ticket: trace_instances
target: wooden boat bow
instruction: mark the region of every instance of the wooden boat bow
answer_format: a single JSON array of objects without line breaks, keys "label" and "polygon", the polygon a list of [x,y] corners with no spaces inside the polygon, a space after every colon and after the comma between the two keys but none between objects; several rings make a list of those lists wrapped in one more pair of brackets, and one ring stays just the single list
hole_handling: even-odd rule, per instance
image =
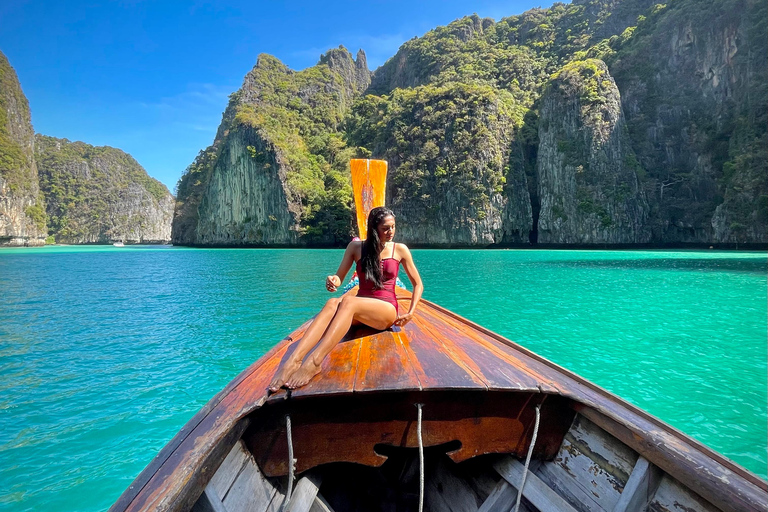
[{"label": "wooden boat bow", "polygon": [[[190,510],[229,450],[242,437],[265,476],[278,476],[287,473],[287,451],[284,417],[291,414],[298,472],[329,462],[345,461],[377,466],[386,459],[387,446],[416,447],[414,403],[424,403],[424,445],[443,446],[450,457],[457,462],[486,453],[524,454],[532,437],[535,404],[541,404],[542,428],[535,446],[535,456],[544,460],[554,457],[576,413],[582,415],[722,510],[745,511],[762,510],[768,498],[768,484],[750,472],[652,416],[552,362],[429,301],[422,301],[415,317],[406,327],[380,332],[367,329],[352,330],[324,361],[321,374],[307,385],[290,393],[283,390],[267,398],[265,390],[281,362],[289,355],[309,324],[305,323],[237,377],[188,422],[128,488],[110,511],[164,510]],[[400,307],[409,307],[410,293],[398,288]]]}]

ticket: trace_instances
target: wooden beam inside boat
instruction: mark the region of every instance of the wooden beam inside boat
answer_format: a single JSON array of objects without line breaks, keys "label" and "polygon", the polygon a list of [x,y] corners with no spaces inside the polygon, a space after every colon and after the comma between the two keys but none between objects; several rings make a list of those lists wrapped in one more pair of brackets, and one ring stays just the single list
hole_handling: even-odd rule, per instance
[{"label": "wooden beam inside boat", "polygon": [[502,478],[494,489],[478,510],[478,512],[509,512],[510,508],[510,504],[515,502],[517,495],[517,489]]},{"label": "wooden beam inside boat", "polygon": [[229,512],[224,506],[221,499],[213,488],[209,487],[208,486],[192,508],[191,512]]},{"label": "wooden beam inside boat", "polygon": [[285,415],[291,415],[293,444],[298,474],[321,464],[340,461],[353,462],[378,467],[387,458],[376,451],[377,446],[417,447],[415,403],[424,403],[422,433],[425,446],[434,446],[457,441],[461,443],[448,454],[456,463],[486,453],[526,454],[533,432],[535,404],[542,402],[540,430],[534,452],[537,458],[551,459],[557,452],[574,416],[566,398],[527,393],[457,391],[369,394],[271,402],[253,413],[251,426],[243,437],[265,474],[270,477],[287,475],[288,448],[285,426]]},{"label": "wooden beam inside boat", "polygon": [[322,480],[319,475],[310,473],[299,480],[289,502],[283,508],[283,512],[308,512],[315,502]]},{"label": "wooden beam inside boat", "polygon": [[606,415],[590,407],[577,407],[579,413],[671,475],[700,496],[722,510],[738,512],[752,512],[768,508],[766,497],[767,482],[739,477],[746,472],[728,461],[739,474],[735,474],[719,460],[713,460],[706,452],[694,450],[683,442],[686,438],[681,433],[678,438],[665,434],[673,429],[666,424],[664,429],[657,429],[655,425],[649,424],[635,432],[629,425],[619,423]]},{"label": "wooden beam inside boat", "polygon": [[639,457],[617,503],[612,512],[641,512],[645,511],[648,503],[655,492],[661,480],[662,472],[655,466],[651,464],[644,457]]},{"label": "wooden beam inside boat", "polygon": [[276,480],[271,480],[264,477],[244,443],[240,440],[233,447],[212,477],[205,490],[193,507],[191,512],[209,512],[213,509],[217,512],[244,512],[255,510],[262,512],[278,512],[283,504],[284,496],[280,490],[280,483]]},{"label": "wooden beam inside boat", "polygon": [[[529,470],[526,475],[525,487],[522,492],[523,496],[541,512],[578,512],[575,508],[537,477],[533,472]],[[524,471],[524,466],[517,460],[512,457],[506,457],[494,465],[495,468],[504,479],[519,491],[522,483]]]}]

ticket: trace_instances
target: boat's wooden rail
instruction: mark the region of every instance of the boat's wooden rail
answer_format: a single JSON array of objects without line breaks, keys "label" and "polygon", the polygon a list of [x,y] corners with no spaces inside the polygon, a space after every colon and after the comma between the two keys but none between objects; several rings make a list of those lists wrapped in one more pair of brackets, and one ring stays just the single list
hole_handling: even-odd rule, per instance
[{"label": "boat's wooden rail", "polygon": [[430,303],[431,307],[462,322],[535,361],[553,370],[553,376],[560,376],[550,382],[560,395],[572,399],[578,411],[667,472],[672,474],[686,486],[723,510],[745,511],[768,510],[768,483],[752,473],[703,444],[639,408],[589,381],[521,346],[440,306]]},{"label": "boat's wooden rail", "polygon": [[[563,368],[496,334],[430,302],[423,301],[414,320],[403,329],[378,333],[368,332],[340,344],[325,360],[321,377],[293,393],[288,401],[321,400],[325,397],[374,395],[382,393],[414,393],[426,396],[432,393],[456,391],[497,391],[510,395],[521,393],[560,396],[570,401],[576,411],[585,416],[704,498],[724,511],[764,510],[768,497],[768,483],[705,446],[641,410]],[[264,391],[280,363],[306,328],[305,324],[241,374],[192,418],[136,479],[110,510],[114,512],[148,510],[186,511],[196,502],[213,474],[251,422],[250,416],[267,402]],[[270,398],[265,411],[287,400],[284,393]],[[399,289],[398,297],[404,307],[408,307],[409,293]]]}]

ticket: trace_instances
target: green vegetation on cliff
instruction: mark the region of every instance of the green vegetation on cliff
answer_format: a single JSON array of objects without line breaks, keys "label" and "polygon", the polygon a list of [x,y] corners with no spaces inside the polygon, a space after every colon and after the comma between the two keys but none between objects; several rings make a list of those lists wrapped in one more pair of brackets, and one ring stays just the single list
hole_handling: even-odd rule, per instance
[{"label": "green vegetation on cliff", "polygon": [[42,245],[46,226],[46,219],[43,196],[39,192],[39,183],[34,155],[34,132],[32,127],[28,103],[15,72],[4,54],[0,53],[0,243],[7,244]]},{"label": "green vegetation on cliff", "polygon": [[193,240],[198,220],[198,209],[217,159],[217,152],[214,146],[210,146],[204,150],[200,151],[193,162],[187,168],[177,184],[176,193],[176,200],[172,230],[172,238],[175,243]]},{"label": "green vegetation on cliff", "polygon": [[623,101],[634,106],[627,114],[631,142],[648,177],[649,192],[656,197],[654,222],[658,238],[669,239],[672,235],[663,227],[670,224],[687,233],[714,228],[716,239],[733,242],[763,239],[768,225],[768,197],[765,186],[768,175],[768,82],[765,75],[768,58],[768,4],[757,0],[677,0],[654,6],[623,34],[609,38],[589,50],[589,54],[605,59],[623,95]]},{"label": "green vegetation on cliff", "polygon": [[[241,156],[279,179],[300,240],[311,243],[339,243],[346,240],[351,226],[351,199],[347,162],[351,156],[370,156],[390,161],[390,204],[409,211],[408,222],[425,224],[418,242],[472,244],[522,240],[527,231],[535,241],[542,199],[546,204],[551,240],[686,242],[767,241],[768,199],[765,189],[768,143],[768,7],[758,0],[670,0],[663,5],[653,0],[574,0],[495,21],[470,15],[405,43],[372,77],[342,49],[329,51],[314,67],[295,73],[271,56],[262,55],[229,104],[214,144],[200,155],[179,182],[177,211],[178,243],[193,243],[206,194],[221,193],[206,189],[212,175],[237,168]],[[578,102],[568,90],[550,108],[556,113],[565,103],[582,109],[574,126],[554,128],[549,124],[565,122],[565,114],[541,118],[543,96],[572,83],[578,85]],[[246,219],[225,219],[234,226],[220,243],[237,243],[240,232],[249,232]],[[558,229],[577,229],[581,216],[594,222],[590,236],[554,234]],[[220,159],[234,133],[248,135],[238,154]],[[563,165],[577,170],[578,188],[560,183]],[[215,215],[207,215],[207,227],[220,222]],[[447,217],[455,220],[454,225],[440,224]],[[557,133],[557,140],[543,139]]]},{"label": "green vegetation on cliff", "polygon": [[161,204],[169,202],[170,194],[164,185],[147,175],[146,171],[129,155],[121,150],[105,146],[97,147],[81,142],[73,142],[46,136],[36,135],[36,155],[39,171],[41,192],[46,196],[49,234],[54,236],[57,242],[74,243],[104,242],[113,239],[126,239],[128,232],[149,226],[154,221],[135,211],[132,202],[139,204],[147,201],[142,198],[144,190],[155,209],[162,210]]},{"label": "green vegetation on cliff", "polygon": [[443,83],[448,81],[481,82],[510,91],[518,102],[528,104],[538,96],[540,88],[552,73],[571,58],[584,58],[580,54],[605,37],[621,32],[627,27],[636,23],[637,16],[646,11],[654,3],[649,0],[577,0],[570,4],[556,3],[547,9],[532,9],[522,14],[505,18],[496,23],[491,19],[482,19],[475,15],[469,16],[404,43],[396,55],[375,72],[369,93],[387,93],[396,88],[412,87],[427,83]]},{"label": "green vegetation on cliff", "polygon": [[[331,50],[322,56],[318,65],[299,72],[292,71],[272,56],[261,54],[257,64],[246,78],[242,88],[231,96],[224,122],[225,128],[212,147],[201,153],[179,182],[178,193],[180,201],[193,206],[198,204],[217,162],[218,154],[230,134],[244,129],[258,136],[247,148],[249,157],[268,172],[276,160],[285,171],[285,184],[289,201],[296,201],[300,234],[309,241],[335,243],[347,240],[350,232],[352,198],[348,162],[355,154],[355,149],[347,147],[343,137],[342,124],[356,95],[368,85],[369,73],[359,55],[357,64],[345,48]],[[177,220],[189,222],[195,213],[189,211],[183,216],[177,206]]]},{"label": "green vegetation on cliff", "polygon": [[540,112],[537,175],[542,206],[539,217],[539,241],[556,243],[640,243],[649,241],[650,233],[644,227],[647,217],[647,202],[639,184],[638,167],[630,144],[622,111],[619,92],[604,62],[598,59],[572,60],[553,75],[542,96]]},{"label": "green vegetation on cliff", "polygon": [[0,243],[12,245],[39,245],[55,241],[70,243],[95,243],[118,239],[130,242],[157,242],[170,240],[173,200],[165,186],[150,177],[133,158],[120,150],[36,135],[31,124],[29,106],[13,69],[4,54],[0,53],[0,186]]},{"label": "green vegetation on cliff", "polygon": [[25,124],[30,126],[30,114],[27,100],[21,89],[16,74],[5,55],[0,51],[0,175],[7,182],[12,193],[20,194],[33,192],[37,189],[36,185],[37,177],[31,164],[31,147],[25,149],[21,139],[33,134],[12,133],[11,119],[9,113],[15,114],[14,118]]},{"label": "green vegetation on cliff", "polygon": [[424,85],[409,89],[397,89],[390,95],[380,97],[369,95],[358,101],[349,122],[349,138],[351,143],[372,151],[372,157],[387,159],[391,167],[389,180],[396,195],[393,200],[415,204],[421,203],[424,211],[433,216],[440,213],[441,199],[450,193],[458,195],[474,215],[490,206],[490,194],[501,193],[506,181],[508,150],[513,127],[521,125],[524,110],[517,105],[509,92],[482,85],[449,83],[444,85]]}]

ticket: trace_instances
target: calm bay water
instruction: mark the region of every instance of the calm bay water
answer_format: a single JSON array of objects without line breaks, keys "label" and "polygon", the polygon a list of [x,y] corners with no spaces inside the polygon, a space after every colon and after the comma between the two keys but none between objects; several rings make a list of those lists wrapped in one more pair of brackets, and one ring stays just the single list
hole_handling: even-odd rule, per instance
[{"label": "calm bay water", "polygon": [[[168,440],[203,405],[245,367],[319,309],[328,296],[323,287],[324,277],[335,270],[342,253],[338,250],[212,250],[159,247],[56,247],[0,250],[0,510],[94,511],[107,509]],[[413,252],[426,286],[425,297],[505,336],[599,384],[712,447],[761,476],[767,476],[768,297],[766,253],[555,251],[478,251],[418,250]]]}]

